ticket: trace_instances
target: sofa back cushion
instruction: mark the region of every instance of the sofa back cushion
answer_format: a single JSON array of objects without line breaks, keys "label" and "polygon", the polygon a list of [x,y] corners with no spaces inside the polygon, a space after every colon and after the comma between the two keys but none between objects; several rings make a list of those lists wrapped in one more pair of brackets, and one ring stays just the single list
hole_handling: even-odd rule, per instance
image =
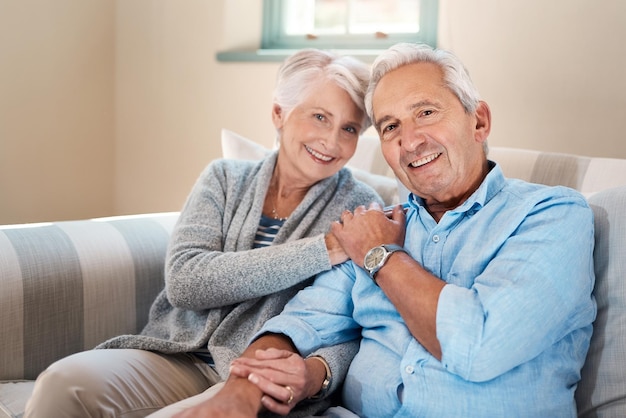
[{"label": "sofa back cushion", "polygon": [[547,152],[532,150],[501,147],[491,147],[489,153],[489,159],[493,160],[500,164],[504,173],[508,177],[521,179],[535,183],[550,185],[562,185],[576,189],[588,197],[597,192],[626,184],[626,159],[605,158],[581,156],[571,154]]},{"label": "sofa back cushion", "polygon": [[164,257],[170,234],[178,214],[169,213],[86,220],[0,227],[0,371],[0,380],[33,379],[49,364],[72,353],[92,348],[97,344],[116,335],[139,332],[146,322],[150,305],[164,284]]},{"label": "sofa back cushion", "polygon": [[595,222],[595,243],[594,256],[596,280],[594,292],[598,308],[591,345],[576,394],[579,418],[626,417],[626,213],[626,185],[597,193],[590,197],[589,202],[594,212]]}]

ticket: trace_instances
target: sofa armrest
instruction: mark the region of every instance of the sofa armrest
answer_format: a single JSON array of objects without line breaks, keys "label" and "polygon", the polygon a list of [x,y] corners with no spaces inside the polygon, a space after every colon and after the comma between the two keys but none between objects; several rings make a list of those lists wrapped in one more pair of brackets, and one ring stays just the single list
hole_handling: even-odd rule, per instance
[{"label": "sofa armrest", "polygon": [[89,349],[108,338],[121,334],[136,333],[145,325],[150,305],[164,284],[164,265],[166,246],[179,213],[162,213],[135,216],[0,227],[0,330],[0,380],[33,379],[51,363],[72,353]]},{"label": "sofa armrest", "polygon": [[596,278],[594,292],[598,310],[590,346],[576,394],[579,417],[591,418],[622,417],[626,416],[626,372],[624,366],[626,362],[626,216],[624,212],[626,205],[626,185],[602,191],[589,198],[589,203],[594,212],[595,230],[594,266]]}]

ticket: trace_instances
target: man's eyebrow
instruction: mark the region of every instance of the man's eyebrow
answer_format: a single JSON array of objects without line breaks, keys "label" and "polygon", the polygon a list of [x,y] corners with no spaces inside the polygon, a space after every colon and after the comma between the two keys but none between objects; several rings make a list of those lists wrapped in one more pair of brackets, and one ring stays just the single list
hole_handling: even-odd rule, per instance
[{"label": "man's eyebrow", "polygon": [[374,124],[376,131],[380,131],[380,126],[385,122],[393,118],[391,117],[393,116],[387,115],[378,120],[375,121]]},{"label": "man's eyebrow", "polygon": [[409,109],[412,110],[426,106],[438,106],[438,104],[437,103],[430,100],[421,100],[423,101],[416,102],[409,106]]},{"label": "man's eyebrow", "polygon": [[[437,108],[438,104],[437,103],[430,100],[423,100],[410,104],[408,108],[411,112],[412,111],[419,108],[427,106],[436,106]],[[390,115],[386,115],[380,119],[375,121],[374,126],[375,127],[378,132],[380,127],[384,122],[394,118]]]}]

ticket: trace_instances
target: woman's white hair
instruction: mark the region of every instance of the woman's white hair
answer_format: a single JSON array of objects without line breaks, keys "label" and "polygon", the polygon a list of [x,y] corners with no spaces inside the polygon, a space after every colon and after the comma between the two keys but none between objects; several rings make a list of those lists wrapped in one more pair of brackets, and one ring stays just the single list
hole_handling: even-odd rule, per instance
[{"label": "woman's white hair", "polygon": [[274,92],[273,102],[279,106],[287,114],[305,100],[315,82],[325,78],[334,82],[341,88],[348,93],[355,105],[362,111],[364,116],[362,121],[361,132],[365,131],[371,124],[370,120],[366,111],[364,101],[365,95],[369,81],[369,69],[367,65],[353,57],[339,55],[329,51],[314,49],[304,49],[295,53],[286,59],[279,69]]},{"label": "woman's white hair", "polygon": [[470,77],[468,72],[462,63],[455,55],[448,51],[439,49],[434,49],[427,44],[405,43],[398,43],[382,53],[373,61],[370,83],[365,99],[367,112],[370,118],[374,119],[372,104],[372,97],[378,83],[385,74],[402,66],[410,64],[427,62],[438,65],[444,73],[444,81],[446,85],[460,101],[466,112],[471,114],[475,111],[480,99],[479,94]]}]

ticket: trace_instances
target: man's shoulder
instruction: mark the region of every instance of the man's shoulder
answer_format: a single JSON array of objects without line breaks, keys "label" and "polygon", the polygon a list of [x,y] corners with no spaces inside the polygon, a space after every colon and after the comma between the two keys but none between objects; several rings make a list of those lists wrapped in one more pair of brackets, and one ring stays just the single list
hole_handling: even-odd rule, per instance
[{"label": "man's shoulder", "polygon": [[585,197],[578,191],[570,187],[559,185],[548,185],[530,182],[518,179],[508,179],[502,191],[521,198],[528,199],[532,197],[543,199],[566,199],[586,201]]}]

